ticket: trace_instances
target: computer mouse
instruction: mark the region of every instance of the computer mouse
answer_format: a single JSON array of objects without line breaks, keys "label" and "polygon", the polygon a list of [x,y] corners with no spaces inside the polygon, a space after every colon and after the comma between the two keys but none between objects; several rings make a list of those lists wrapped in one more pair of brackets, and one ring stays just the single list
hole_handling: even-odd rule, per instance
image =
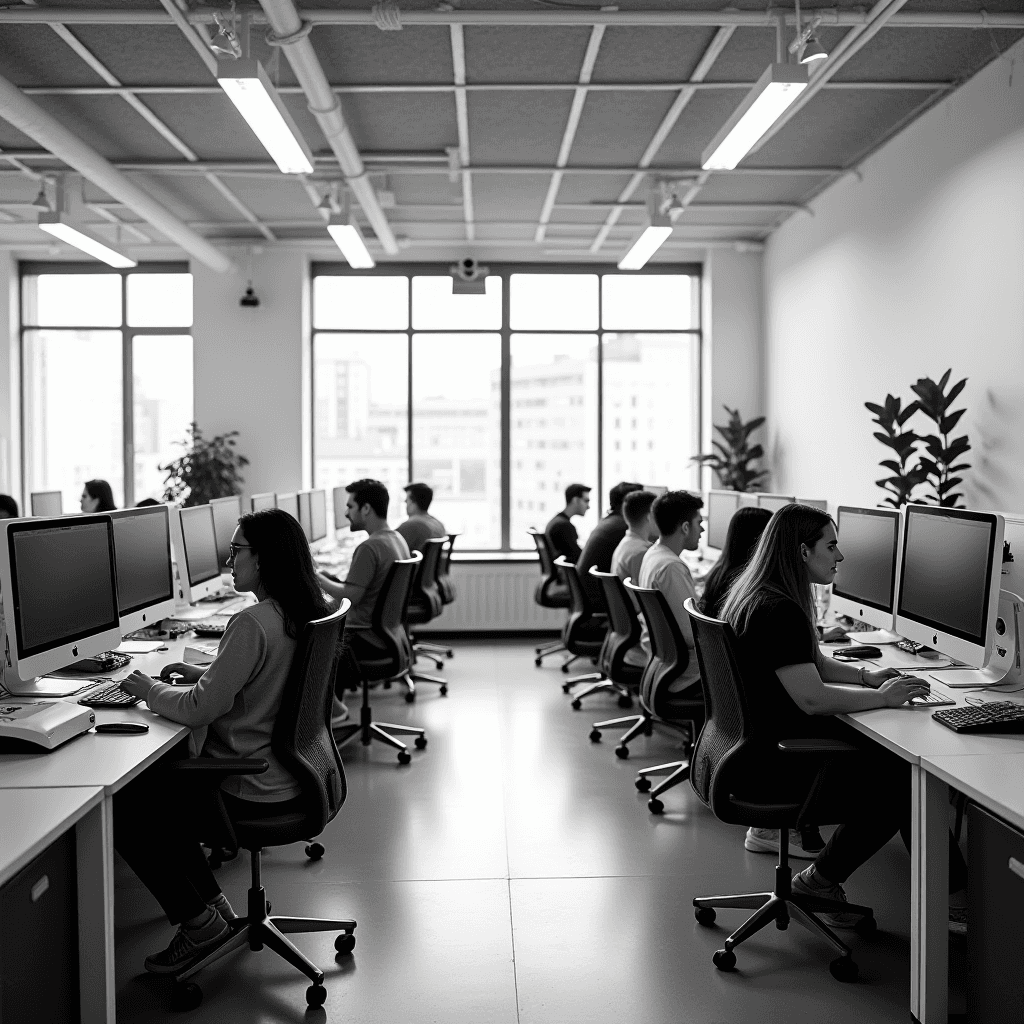
[{"label": "computer mouse", "polygon": [[102,723],[95,726],[95,732],[100,733],[133,734],[141,734],[149,731],[149,725],[144,723],[126,722],[110,722],[108,723]]}]

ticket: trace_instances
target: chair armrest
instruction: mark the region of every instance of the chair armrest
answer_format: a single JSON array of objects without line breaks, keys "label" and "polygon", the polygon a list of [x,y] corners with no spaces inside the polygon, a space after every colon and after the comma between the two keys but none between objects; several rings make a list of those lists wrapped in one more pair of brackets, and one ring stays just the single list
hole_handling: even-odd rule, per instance
[{"label": "chair armrest", "polygon": [[185,759],[172,762],[171,768],[176,771],[196,772],[201,774],[226,776],[233,775],[250,775],[263,774],[269,770],[269,763],[265,759],[247,758],[228,759],[222,758],[199,757]]},{"label": "chair armrest", "polygon": [[815,754],[830,753],[857,753],[859,748],[855,745],[839,739],[815,738],[793,738],[780,740],[777,747],[781,752],[790,753],[811,753]]}]

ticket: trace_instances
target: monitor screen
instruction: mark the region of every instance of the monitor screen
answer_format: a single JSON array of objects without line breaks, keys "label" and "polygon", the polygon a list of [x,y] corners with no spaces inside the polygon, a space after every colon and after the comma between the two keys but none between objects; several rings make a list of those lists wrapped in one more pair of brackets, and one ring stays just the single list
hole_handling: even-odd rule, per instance
[{"label": "monitor screen", "polygon": [[312,540],[312,521],[311,498],[311,492],[307,491],[303,491],[297,495],[298,507],[298,519],[308,543]]},{"label": "monitor screen", "polygon": [[794,502],[794,498],[786,496],[763,494],[758,495],[758,507],[768,510],[773,513],[785,506]]},{"label": "monitor screen", "polygon": [[997,517],[991,514],[939,508],[907,506],[898,607],[898,614],[977,645],[985,646]]},{"label": "monitor screen", "polygon": [[119,626],[113,532],[109,516],[66,520],[58,524],[16,523],[9,528],[8,538],[12,583],[12,612],[19,658],[23,659]]},{"label": "monitor screen", "polygon": [[216,539],[212,509],[210,505],[180,509],[180,521],[189,585],[194,586],[220,575],[221,567],[218,561]]},{"label": "monitor screen", "polygon": [[334,525],[336,530],[341,530],[348,529],[350,525],[346,515],[347,507],[348,492],[344,486],[334,487],[332,494],[333,498],[334,518]]},{"label": "monitor screen", "polygon": [[62,515],[62,493],[58,491],[48,491],[44,492],[35,492],[30,495],[31,516],[42,517],[57,517]]},{"label": "monitor screen", "polygon": [[111,512],[116,557],[119,615],[124,617],[136,611],[173,599],[174,585],[170,546],[169,518],[167,506],[155,506]]},{"label": "monitor screen", "polygon": [[298,494],[294,493],[278,494],[277,502],[277,507],[287,512],[295,519],[299,521],[299,509]]},{"label": "monitor screen", "polygon": [[242,513],[240,496],[233,496],[227,498],[211,500],[210,505],[213,511],[217,558],[222,571],[226,571],[226,563],[230,555],[229,546],[232,537]]},{"label": "monitor screen", "polygon": [[668,490],[667,486],[661,485],[652,485],[644,484],[642,489],[658,496],[665,494]]},{"label": "monitor screen", "polygon": [[251,510],[254,512],[266,509],[277,507],[277,497],[275,493],[251,494]]},{"label": "monitor screen", "polygon": [[311,494],[311,541],[316,542],[324,539],[327,535],[326,490],[313,490]]},{"label": "monitor screen", "polygon": [[834,595],[887,612],[892,612],[895,588],[899,533],[899,512],[876,509],[839,507],[837,520],[839,548],[843,556],[833,583]]},{"label": "monitor screen", "polygon": [[711,491],[708,495],[706,510],[707,520],[707,532],[705,541],[708,546],[715,549],[724,550],[728,527],[733,515],[737,510],[739,502],[739,496],[737,492],[723,492]]}]

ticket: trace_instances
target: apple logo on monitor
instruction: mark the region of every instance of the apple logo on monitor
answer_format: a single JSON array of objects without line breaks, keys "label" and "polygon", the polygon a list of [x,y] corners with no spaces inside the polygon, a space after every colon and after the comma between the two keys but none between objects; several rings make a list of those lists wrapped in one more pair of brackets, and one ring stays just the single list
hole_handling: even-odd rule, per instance
[{"label": "apple logo on monitor", "polygon": [[79,652],[78,649],[77,645],[76,645],[72,647],[72,652],[71,652],[73,656],[77,657]]}]

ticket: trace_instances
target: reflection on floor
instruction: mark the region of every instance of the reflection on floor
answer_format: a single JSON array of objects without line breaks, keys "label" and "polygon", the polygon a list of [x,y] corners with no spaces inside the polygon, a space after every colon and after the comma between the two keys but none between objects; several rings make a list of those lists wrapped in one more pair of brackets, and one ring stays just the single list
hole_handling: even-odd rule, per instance
[{"label": "reflection on floor", "polygon": [[[672,738],[657,735],[634,744],[629,762],[614,757],[612,735],[599,745],[588,742],[589,722],[622,714],[607,695],[596,695],[580,713],[569,709],[556,664],[536,670],[528,643],[461,643],[445,669],[452,686],[446,699],[427,686],[411,706],[395,690],[374,693],[377,717],[427,726],[431,745],[403,768],[383,746],[346,748],[349,801],[321,839],[328,850],[322,862],[308,862],[300,845],[267,852],[263,878],[276,913],[352,917],[358,921],[356,953],[335,959],[332,936],[303,936],[297,941],[326,971],[329,996],[324,1010],[305,1012],[305,980],[270,952],[240,954],[200,977],[205,1002],[187,1018],[194,1022],[346,1021],[355,1024],[504,1024],[723,1024],[740,1021],[839,1022],[906,1021],[909,1010],[909,861],[897,839],[848,883],[849,898],[874,906],[881,930],[874,940],[851,938],[862,981],[842,986],[828,973],[829,952],[803,929],[766,930],[740,948],[738,973],[720,974],[710,956],[743,915],[720,912],[718,928],[704,929],[695,923],[690,902],[693,895],[770,888],[774,859],[743,851],[741,828],[719,824],[685,785],[666,794],[664,817],[653,817],[632,784],[636,768],[671,759],[677,749]],[[120,862],[117,893],[118,1022],[182,1020],[168,1010],[168,980],[145,975],[141,959],[167,942],[171,932],[154,901]],[[240,909],[248,881],[247,858],[241,857],[220,869],[224,890]]]}]

